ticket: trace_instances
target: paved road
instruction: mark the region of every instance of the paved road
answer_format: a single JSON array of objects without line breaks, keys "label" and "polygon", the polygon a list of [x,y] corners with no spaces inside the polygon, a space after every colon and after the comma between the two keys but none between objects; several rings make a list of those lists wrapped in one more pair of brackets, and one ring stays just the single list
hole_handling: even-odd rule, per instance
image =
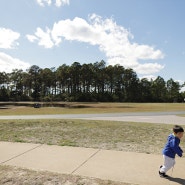
[{"label": "paved road", "polygon": [[78,119],[97,120],[106,120],[119,121],[138,122],[155,123],[172,124],[176,124],[185,125],[185,117],[178,116],[181,114],[185,114],[185,111],[179,111],[177,112],[150,112],[130,113],[114,113],[94,114],[67,114],[47,115],[30,115],[10,116],[0,116],[0,119],[4,119],[8,120],[13,119]]}]

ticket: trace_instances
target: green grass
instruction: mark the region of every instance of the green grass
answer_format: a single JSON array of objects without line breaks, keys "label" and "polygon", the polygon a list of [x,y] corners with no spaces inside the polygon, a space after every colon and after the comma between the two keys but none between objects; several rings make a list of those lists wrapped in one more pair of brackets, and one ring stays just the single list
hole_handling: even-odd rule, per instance
[{"label": "green grass", "polygon": [[[77,114],[98,113],[110,113],[131,112],[145,112],[176,111],[184,111],[185,109],[185,104],[183,103],[78,103],[72,102],[74,103],[66,103],[65,107],[50,107],[35,108],[28,106],[22,106],[2,105],[0,102],[0,115],[25,115],[54,114]],[[64,104],[58,103],[58,106],[62,105]]]},{"label": "green grass", "polygon": [[[88,147],[106,149],[137,152],[147,153],[160,154],[163,147],[166,141],[167,136],[171,131],[172,125],[155,124],[143,123],[133,123],[110,121],[101,121],[79,120],[10,120],[0,120],[0,140],[3,141],[19,142],[34,143],[41,143],[51,145],[67,146],[82,147]],[[185,142],[184,138],[182,142]]]}]

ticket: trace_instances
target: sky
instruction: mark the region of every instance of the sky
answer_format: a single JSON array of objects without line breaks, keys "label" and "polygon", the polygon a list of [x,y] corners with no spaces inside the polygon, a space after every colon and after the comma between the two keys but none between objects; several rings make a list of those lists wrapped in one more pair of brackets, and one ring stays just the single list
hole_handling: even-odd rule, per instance
[{"label": "sky", "polygon": [[132,68],[140,78],[153,78],[160,76],[167,80],[171,78],[182,83],[185,81],[185,74],[184,70],[185,64],[185,25],[184,23],[185,13],[184,9],[185,5],[185,0],[83,0],[0,0],[0,72],[10,72],[14,69],[21,69],[25,70],[33,65],[37,65],[42,68],[47,68],[58,67],[64,64],[70,65],[75,62],[84,63],[94,63],[98,61],[104,60],[107,65],[114,65],[119,64],[127,68]]}]

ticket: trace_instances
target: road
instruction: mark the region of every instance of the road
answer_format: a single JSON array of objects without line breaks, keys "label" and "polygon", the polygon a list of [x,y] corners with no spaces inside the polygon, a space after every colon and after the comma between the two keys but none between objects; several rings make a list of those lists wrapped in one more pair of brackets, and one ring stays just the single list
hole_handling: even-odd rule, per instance
[{"label": "road", "polygon": [[29,115],[1,116],[0,117],[1,120],[5,120],[22,119],[70,119],[79,119],[96,120],[119,121],[138,122],[154,123],[173,124],[185,125],[185,117],[182,117],[178,115],[183,114],[185,115],[185,111],[177,111],[175,112],[151,112],[123,113],[114,113],[94,114],[66,114],[46,115]]}]

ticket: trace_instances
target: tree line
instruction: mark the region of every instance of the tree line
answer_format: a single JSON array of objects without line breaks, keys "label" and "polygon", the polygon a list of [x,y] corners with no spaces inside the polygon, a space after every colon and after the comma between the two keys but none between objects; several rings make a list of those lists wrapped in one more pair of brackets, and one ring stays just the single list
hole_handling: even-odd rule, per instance
[{"label": "tree line", "polygon": [[88,64],[81,64],[75,61],[71,66],[64,64],[56,68],[45,68],[43,69],[36,65],[34,65],[25,71],[16,69],[10,73],[0,72],[0,101],[69,101],[92,102],[165,102],[183,102],[185,97],[185,93],[179,90],[183,87],[178,82],[173,80],[172,78],[166,81],[162,77],[158,76],[155,80],[145,78],[139,79],[136,73],[133,69],[126,69],[120,65],[110,65],[106,66],[106,62],[102,61]]}]

